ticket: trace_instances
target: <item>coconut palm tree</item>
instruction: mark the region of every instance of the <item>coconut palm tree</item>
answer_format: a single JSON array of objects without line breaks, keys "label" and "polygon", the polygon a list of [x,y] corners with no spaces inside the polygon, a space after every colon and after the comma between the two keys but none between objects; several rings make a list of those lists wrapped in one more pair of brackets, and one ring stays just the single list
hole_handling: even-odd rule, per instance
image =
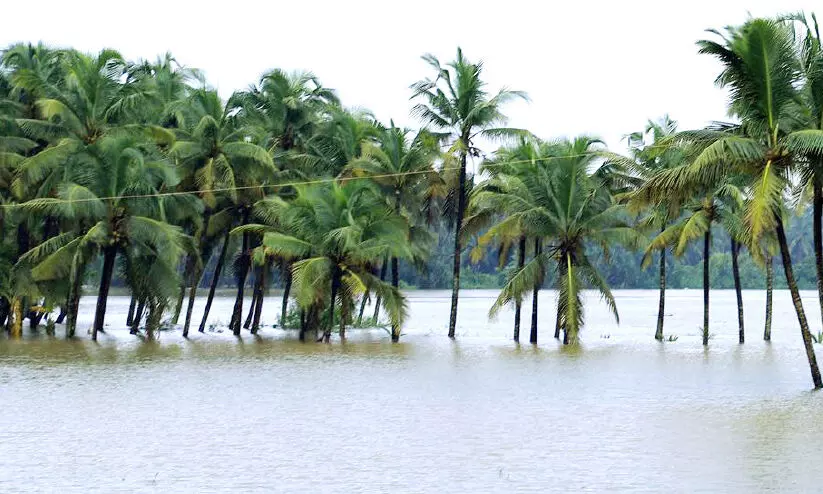
[{"label": "coconut palm tree", "polygon": [[263,246],[272,255],[301,259],[293,263],[293,293],[297,303],[308,316],[314,328],[301,328],[301,337],[307,329],[317,329],[322,311],[326,307],[326,313],[322,339],[328,342],[334,322],[335,307],[339,304],[341,308],[341,337],[344,337],[345,319],[342,311],[359,295],[368,290],[381,296],[393,327],[400,327],[406,315],[406,300],[398,289],[380,280],[373,275],[370,268],[377,259],[381,259],[405,243],[408,236],[408,225],[392,211],[376,188],[366,181],[351,181],[341,184],[337,183],[295,187],[296,197],[288,202],[278,196],[269,199],[256,211],[259,218],[273,227],[259,224],[236,229],[237,233],[250,230],[264,231]]},{"label": "coconut palm tree", "polygon": [[617,318],[616,304],[607,284],[591,262],[586,247],[588,243],[603,245],[614,243],[638,243],[642,239],[626,222],[622,207],[615,205],[612,197],[599,178],[596,169],[592,174],[590,169],[597,165],[599,140],[580,136],[572,141],[564,140],[543,144],[542,158],[522,172],[496,177],[496,189],[477,193],[472,200],[485,204],[486,208],[499,210],[505,217],[489,229],[485,236],[489,238],[510,236],[512,231],[538,239],[534,258],[517,271],[505,285],[490,311],[492,317],[506,304],[516,301],[542,282],[547,266],[555,266],[560,326],[564,327],[564,344],[575,344],[583,321],[583,310],[580,292],[585,284],[597,289]]},{"label": "coconut palm tree", "polygon": [[[608,156],[611,161],[631,171],[640,181],[639,187],[660,171],[683,164],[683,153],[678,147],[664,145],[664,141],[676,132],[677,123],[666,115],[657,121],[649,121],[643,131],[633,133],[628,136],[628,142],[631,152],[631,157],[628,161],[619,156]],[[679,215],[679,208],[677,202],[671,200],[643,206],[644,215],[637,223],[659,233],[663,233],[671,221]],[[663,333],[665,313],[666,277],[666,249],[659,249],[659,286],[658,309],[655,340],[663,341]],[[626,192],[622,198],[631,208],[633,201],[633,192]]]},{"label": "coconut palm tree", "polygon": [[422,100],[412,108],[412,114],[421,119],[425,124],[443,132],[449,154],[456,155],[458,163],[458,177],[455,189],[456,200],[452,295],[448,336],[454,339],[455,333],[460,282],[461,255],[463,248],[460,231],[462,227],[466,207],[467,185],[467,161],[470,156],[475,157],[481,154],[475,143],[479,139],[502,139],[523,135],[523,131],[505,127],[506,118],[502,111],[504,105],[517,98],[528,99],[524,92],[504,90],[490,96],[482,79],[483,62],[473,63],[464,57],[462,50],[458,48],[455,60],[444,67],[434,55],[429,54],[422,56],[435,72],[435,79],[427,78],[412,85],[413,99]]},{"label": "coconut palm tree", "polygon": [[696,131],[679,134],[678,139],[690,143],[700,142],[703,149],[690,165],[660,181],[660,195],[670,194],[672,190],[696,184],[706,187],[713,187],[728,181],[728,177],[740,177],[749,196],[744,213],[745,230],[752,244],[758,244],[764,236],[774,233],[777,238],[788,286],[790,290],[815,388],[823,387],[811,338],[811,334],[794,275],[783,219],[785,196],[798,169],[797,163],[809,154],[823,152],[823,131],[805,128],[798,130],[800,65],[797,59],[792,29],[781,20],[751,19],[741,26],[729,27],[722,33],[714,30],[720,41],[706,40],[698,42],[700,53],[712,55],[724,65],[716,83],[730,91],[730,115],[742,121],[740,136],[717,130]]},{"label": "coconut palm tree", "polygon": [[[483,161],[481,172],[490,178],[478,184],[472,192],[467,209],[468,213],[464,222],[463,231],[464,236],[478,234],[487,229],[496,221],[505,221],[505,211],[498,210],[498,204],[485,198],[490,194],[504,193],[508,177],[535,174],[537,167],[543,166],[541,151],[546,148],[533,138],[521,137],[517,145],[503,147],[497,150],[493,158]],[[500,243],[499,258],[501,264],[506,261],[509,252],[513,245],[517,245],[516,274],[524,267],[529,234],[537,234],[526,229],[528,225],[522,222],[511,223],[505,228],[496,228],[493,234],[495,240]],[[532,343],[536,343],[537,335],[537,297],[542,281],[533,287],[532,302],[532,325],[530,337]],[[472,261],[477,263],[487,250],[492,236],[486,234],[479,237],[476,246],[472,251]],[[515,306],[513,340],[519,343],[522,305],[522,299],[518,298],[513,301]],[[539,254],[535,248],[535,255]]]},{"label": "coconut palm tree", "polygon": [[[364,142],[361,156],[348,164],[347,171],[355,177],[369,177],[378,185],[387,203],[395,215],[404,219],[408,228],[409,236],[401,245],[413,247],[413,260],[420,262],[427,256],[432,240],[427,228],[430,217],[426,214],[435,198],[442,196],[444,191],[441,177],[434,168],[434,161],[438,154],[438,144],[436,138],[425,131],[420,131],[410,139],[411,130],[396,128],[392,120],[390,128],[382,129],[378,137],[378,143]],[[391,256],[391,283],[394,288],[399,289],[399,254],[404,249],[400,249]],[[399,327],[392,326],[392,341],[399,341]]]},{"label": "coconut palm tree", "polygon": [[[230,107],[223,104],[216,91],[205,88],[200,88],[192,91],[185,102],[185,107],[180,111],[182,128],[177,130],[177,140],[168,153],[177,161],[183,172],[184,179],[180,186],[180,190],[195,190],[205,206],[202,218],[195,229],[195,241],[198,246],[198,252],[204,252],[214,241],[216,232],[226,232],[223,246],[227,247],[228,232],[238,222],[247,220],[251,205],[265,195],[265,190],[253,186],[262,185],[275,170],[271,154],[263,148],[247,140],[251,131],[238,124]],[[191,320],[194,301],[203,269],[202,263],[193,258],[188,262],[185,275],[190,288],[187,311],[183,332],[187,336]],[[212,281],[212,285],[199,330],[204,331],[215,289],[219,279],[227,250],[223,248]],[[238,310],[242,310],[242,295],[248,263],[241,275],[242,280],[238,280]],[[249,253],[247,248],[241,252],[241,263],[248,258]]]},{"label": "coconut palm tree", "polygon": [[[736,238],[742,235],[741,221],[738,212],[743,205],[743,193],[739,188],[731,184],[723,184],[715,190],[704,192],[704,197],[687,202],[682,206],[686,214],[665,229],[651,241],[646,250],[643,260],[644,265],[650,264],[652,252],[671,248],[675,256],[682,256],[690,244],[699,239],[703,239],[703,285],[704,303],[702,335],[704,345],[708,345],[709,333],[710,272],[709,267],[712,227],[716,224],[722,224],[731,234],[733,246]],[[646,183],[654,188],[655,178]],[[676,167],[667,170],[671,171],[680,169]],[[732,255],[736,257],[736,252],[732,251]],[[739,275],[735,283],[739,284]]]},{"label": "coconut palm tree", "polygon": [[[149,253],[158,264],[165,264],[172,272],[186,246],[186,241],[179,229],[165,222],[165,210],[174,207],[196,207],[196,201],[180,202],[184,196],[159,197],[163,191],[175,186],[177,180],[173,167],[152,149],[154,143],[128,134],[121,136],[106,136],[98,139],[74,157],[65,170],[65,182],[59,186],[57,196],[30,200],[20,206],[23,211],[51,216],[76,222],[77,227],[44,242],[27,253],[24,259],[35,265],[32,274],[37,280],[53,280],[70,275],[73,285],[82,271],[82,266],[99,254],[104,257],[92,335],[92,340],[103,329],[109,289],[118,256],[124,256],[130,264],[138,253]],[[74,284],[74,294],[78,296],[79,284]]]},{"label": "coconut palm tree", "polygon": [[[279,171],[276,175],[278,181],[300,180],[308,177],[303,173],[304,169],[306,147],[319,131],[320,125],[328,115],[330,108],[339,106],[339,100],[334,90],[325,88],[315,76],[308,72],[288,73],[278,68],[263,75],[258,85],[237,93],[232,98],[230,105],[239,109],[239,116],[247,130],[254,131],[254,141],[269,151],[272,155]],[[287,260],[279,258],[284,281],[283,299],[281,313],[281,324],[285,323],[291,283],[290,266]],[[290,187],[278,189],[286,198],[291,194]],[[261,286],[256,286],[255,293],[259,293]],[[257,285],[262,281],[262,277],[258,277]],[[262,298],[257,305],[262,308]],[[270,263],[276,260],[267,258]]]}]

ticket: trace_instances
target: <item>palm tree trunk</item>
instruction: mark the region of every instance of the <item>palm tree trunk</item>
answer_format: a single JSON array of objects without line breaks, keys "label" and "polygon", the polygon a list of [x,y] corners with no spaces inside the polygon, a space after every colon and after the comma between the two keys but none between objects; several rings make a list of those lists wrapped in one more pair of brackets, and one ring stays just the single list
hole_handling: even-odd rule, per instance
[{"label": "palm tree trunk", "polygon": [[704,249],[703,272],[704,311],[703,318],[703,346],[708,345],[709,337],[709,304],[710,276],[709,265],[711,238],[711,224],[704,235]]},{"label": "palm tree trunk", "polygon": [[66,338],[72,338],[75,336],[78,312],[82,289],[83,267],[78,265],[73,265],[70,277],[69,293],[67,299],[67,313]]},{"label": "palm tree trunk", "polygon": [[362,327],[362,321],[365,308],[368,297],[368,292],[367,292],[362,295],[360,307],[357,321],[357,325],[358,327]]},{"label": "palm tree trunk", "polygon": [[[56,324],[62,324],[65,320],[67,314],[66,309],[65,307],[61,307],[57,317],[55,321]],[[2,323],[0,320],[0,325],[2,325]]]},{"label": "palm tree trunk", "polygon": [[764,335],[764,341],[770,341],[771,337],[772,316],[773,298],[773,260],[771,256],[769,256],[766,262],[766,309]]},{"label": "palm tree trunk", "polygon": [[[657,324],[655,335],[655,339],[659,341],[663,341],[663,334],[665,311],[666,278],[666,251],[665,248],[660,250],[659,269],[659,298]],[[661,228],[661,232],[665,231],[665,224]]]},{"label": "palm tree trunk", "polygon": [[140,324],[145,310],[146,301],[145,297],[141,297],[139,300],[134,318],[133,318],[131,327],[130,334],[137,334],[139,329]]},{"label": "palm tree trunk", "polygon": [[738,258],[741,245],[732,238],[731,243],[732,262],[733,274],[737,303],[737,310],[739,330],[739,343],[745,343],[744,317],[743,303]]},{"label": "palm tree trunk", "polygon": [[[250,234],[244,231],[242,239],[242,246],[238,265],[239,271],[237,274],[237,294],[230,324],[232,331],[235,336],[239,336],[241,331],[241,325],[245,286],[250,266]],[[241,226],[245,226],[248,222],[249,212],[247,209],[243,215]]]},{"label": "palm tree trunk", "polygon": [[13,297],[11,304],[11,309],[9,321],[9,332],[12,337],[22,337],[22,327],[24,315],[23,308],[23,300],[19,297]]},{"label": "palm tree trunk", "polygon": [[348,305],[345,300],[343,296],[341,296],[341,304],[339,327],[339,336],[341,340],[345,340],[346,336],[346,329],[345,324],[348,317]]},{"label": "palm tree trunk", "polygon": [[211,255],[211,249],[207,247],[208,243],[206,233],[212,212],[208,207],[204,213],[202,226],[197,230],[197,258],[192,256],[193,260],[189,291],[186,315],[183,330],[183,337],[187,339],[191,322],[193,309],[196,298],[197,292],[205,267],[202,263],[208,261]]},{"label": "palm tree trunk", "polygon": [[304,309],[300,309],[300,320],[299,337],[299,341],[305,341],[306,325],[306,312]]},{"label": "palm tree trunk", "polygon": [[116,245],[111,245],[104,248],[104,261],[98,295],[94,324],[92,330],[92,341],[97,340],[97,333],[104,330],[104,322],[108,296],[118,249]]},{"label": "palm tree trunk", "polygon": [[324,342],[329,343],[330,341],[331,330],[334,325],[334,318],[336,299],[340,281],[340,277],[337,266],[335,267],[332,275],[331,284],[331,288],[330,305],[328,311],[328,321],[324,332],[323,339]]},{"label": "palm tree trunk", "polygon": [[[374,320],[376,325],[378,320],[381,302],[381,298],[379,294],[376,298],[374,314]],[[380,275],[380,281],[384,281],[386,276],[389,260],[385,259],[381,268]]]},{"label": "palm tree trunk", "polygon": [[132,293],[128,310],[127,315],[127,320],[126,322],[128,327],[131,327],[137,302],[134,293]]},{"label": "palm tree trunk", "polygon": [[218,283],[222,272],[230,240],[230,230],[227,229],[218,259],[214,272],[202,319],[198,331],[202,333],[205,331],[205,327]]},{"label": "palm tree trunk", "polygon": [[[519,342],[520,334],[522,300],[517,299],[515,305],[514,325],[513,336],[513,341]],[[518,271],[522,270],[524,265],[525,260],[526,240],[525,236],[521,236],[519,242],[517,264]]]},{"label": "palm tree trunk", "polygon": [[468,149],[466,139],[464,139],[464,149],[460,153],[460,158],[461,162],[460,166],[457,196],[458,195],[457,215],[455,223],[453,260],[453,280],[448,337],[455,338],[460,282],[460,277],[461,255],[462,249],[460,236],[465,209],[466,196],[465,198],[467,154],[465,150]]},{"label": "palm tree trunk", "polygon": [[253,287],[253,294],[248,313],[243,326],[244,329],[249,329],[253,318],[257,303],[259,292],[260,273],[259,267],[255,267],[255,275]]},{"label": "palm tree trunk", "polygon": [[821,222],[821,218],[823,215],[823,187],[819,178],[815,177],[813,184],[813,237],[818,295],[821,313],[823,317],[823,232]]},{"label": "palm tree trunk", "polygon": [[[399,290],[399,263],[397,257],[392,257],[391,262],[391,267],[392,285],[394,288]],[[400,337],[400,329],[399,325],[392,324],[391,333],[391,338],[392,342],[398,342]]]},{"label": "palm tree trunk", "polygon": [[292,282],[292,276],[290,266],[284,260],[283,269],[284,289],[283,294],[280,321],[281,327],[285,328],[286,321],[288,308],[288,304],[289,298]]},{"label": "palm tree trunk", "polygon": [[271,267],[271,260],[267,258],[266,262],[260,271],[259,289],[255,305],[254,314],[251,329],[251,334],[257,334],[259,327],[261,316],[265,293],[267,288],[268,273]]},{"label": "palm tree trunk", "polygon": [[560,333],[562,326],[561,319],[561,315],[558,307],[558,309],[556,313],[556,320],[554,336],[555,340],[560,338]]},{"label": "palm tree trunk", "polygon": [[189,288],[189,292],[186,315],[184,322],[183,333],[183,337],[187,339],[188,335],[197,291],[203,272],[203,269],[198,267],[193,274],[191,280],[191,285]]},{"label": "palm tree trunk", "polygon": [[[530,344],[537,344],[538,340],[538,297],[540,288],[540,284],[538,282],[533,289],[532,300],[532,307],[530,339]],[[533,256],[537,257],[540,255],[542,250],[541,243],[539,238],[535,238],[534,245],[535,251]]]},{"label": "palm tree trunk", "polygon": [[193,282],[193,278],[196,261],[195,260],[194,255],[190,254],[186,256],[185,268],[182,281],[179,290],[171,323],[177,325],[185,297],[187,284]]},{"label": "palm tree trunk", "polygon": [[786,238],[782,220],[779,216],[776,217],[778,242],[779,242],[785,275],[797,316],[806,353],[815,389],[823,388],[823,383],[817,362],[809,327],[803,307],[798,288],[793,272],[790,253]]}]

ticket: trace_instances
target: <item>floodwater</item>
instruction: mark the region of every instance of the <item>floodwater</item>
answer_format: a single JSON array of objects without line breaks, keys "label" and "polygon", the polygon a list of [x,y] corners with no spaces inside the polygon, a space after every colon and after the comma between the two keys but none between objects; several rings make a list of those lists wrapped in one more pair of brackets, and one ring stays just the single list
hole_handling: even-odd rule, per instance
[{"label": "floodwater", "polygon": [[[176,332],[162,332],[156,342],[142,342],[121,328],[128,300],[116,297],[110,301],[109,330],[96,345],[85,336],[70,342],[44,336],[0,340],[0,492],[289,492],[461,493],[466,492],[821,492],[823,447],[823,394],[811,392],[811,381],[788,292],[776,292],[772,344],[762,342],[764,292],[745,292],[747,344],[738,345],[734,292],[712,291],[712,339],[707,350],[701,346],[702,291],[669,291],[666,330],[678,340],[659,344],[653,340],[657,300],[655,291],[616,291],[622,322],[618,328],[594,294],[587,297],[587,322],[579,349],[565,349],[553,339],[553,293],[542,294],[540,345],[510,343],[512,313],[488,322],[486,315],[496,293],[489,291],[461,291],[459,339],[446,339],[449,298],[448,292],[410,292],[411,316],[400,344],[392,345],[383,331],[351,331],[349,341],[330,345],[295,342],[294,335],[267,326],[257,339],[246,332],[238,341],[218,328],[229,319],[232,299],[218,299],[213,310],[216,327],[185,342]],[[807,292],[803,300],[815,332],[821,329],[815,293]],[[273,321],[280,305],[277,297],[267,300],[263,321]],[[527,341],[530,305],[524,309],[523,330]],[[94,299],[82,300],[89,319]]]}]

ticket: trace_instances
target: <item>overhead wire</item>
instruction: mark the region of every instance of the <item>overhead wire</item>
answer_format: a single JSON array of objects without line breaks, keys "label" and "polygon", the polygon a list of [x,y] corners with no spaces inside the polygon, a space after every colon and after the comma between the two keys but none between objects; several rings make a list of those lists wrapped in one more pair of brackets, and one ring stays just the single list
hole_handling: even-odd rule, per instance
[{"label": "overhead wire", "polygon": [[[327,183],[337,183],[358,180],[368,180],[426,174],[434,172],[453,171],[460,170],[460,166],[444,167],[425,170],[379,174],[331,177],[310,180],[242,186],[214,188],[202,190],[178,191],[159,192],[150,194],[140,194],[72,199],[46,198],[52,204],[59,203],[63,204],[74,203],[101,202],[115,200],[166,197],[194,195],[206,193],[210,194],[228,192],[236,192],[246,190],[261,190],[310,185],[317,185]],[[605,154],[608,150],[602,150],[571,155],[539,157],[530,159],[514,160],[497,163],[482,163],[483,168],[508,166],[520,164],[544,162],[554,160],[564,160],[584,157],[607,158]],[[18,204],[0,204],[0,209],[20,208],[26,202]],[[649,145],[642,148],[644,150],[669,146],[657,145]]]}]

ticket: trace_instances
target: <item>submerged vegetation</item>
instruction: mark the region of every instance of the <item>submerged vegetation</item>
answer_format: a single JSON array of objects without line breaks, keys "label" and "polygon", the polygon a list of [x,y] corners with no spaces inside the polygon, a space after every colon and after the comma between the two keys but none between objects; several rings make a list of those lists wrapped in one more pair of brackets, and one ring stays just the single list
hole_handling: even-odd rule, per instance
[{"label": "submerged vegetation", "polygon": [[[439,267],[452,263],[449,337],[455,337],[465,251],[475,264],[493,258],[506,280],[489,316],[511,304],[515,311],[513,338],[519,342],[523,303],[531,297],[530,342],[537,343],[539,321],[552,320],[555,337],[574,345],[586,319],[580,290],[596,289],[618,319],[618,310],[602,268],[615,252],[638,252],[644,268],[658,261],[659,307],[655,339],[676,342],[677,336],[664,337],[665,293],[674,257],[702,251],[704,298],[703,344],[708,344],[711,276],[720,269],[711,251],[718,231],[729,244],[732,277],[738,296],[739,341],[745,341],[741,292],[755,266],[763,272],[771,295],[773,263],[782,270],[794,304],[815,387],[823,387],[812,343],[814,339],[801,298],[792,253],[805,239],[792,237],[788,225],[794,213],[811,201],[816,279],[823,313],[823,51],[815,17],[796,15],[774,19],[756,18],[711,34],[697,49],[723,64],[715,82],[729,91],[729,122],[685,131],[667,116],[628,136],[629,153],[612,152],[595,136],[547,139],[507,126],[506,104],[528,98],[524,92],[488,89],[481,63],[471,61],[460,51],[447,65],[426,54],[431,74],[410,86],[411,111],[424,128],[406,129],[379,122],[367,111],[349,109],[311,73],[271,70],[258,83],[223,100],[197,70],[185,68],[169,54],[153,62],[131,62],[112,49],[92,54],[41,45],[17,44],[3,50],[0,71],[0,321],[12,335],[20,335],[25,318],[35,329],[48,313],[47,329],[64,323],[67,337],[74,336],[84,282],[97,287],[92,339],[105,330],[107,301],[112,285],[125,285],[132,297],[127,321],[116,322],[151,334],[167,322],[204,331],[220,277],[234,276],[236,298],[228,328],[235,334],[260,329],[264,295],[275,283],[283,289],[280,321],[269,321],[324,340],[384,316],[393,342],[399,340],[408,305],[401,288],[401,268],[423,270],[436,259]],[[559,293],[550,318],[539,317],[536,294],[551,282]],[[205,314],[193,321],[193,304],[202,283],[209,287]],[[770,339],[771,300],[768,296],[764,339]],[[503,146],[487,156],[479,148],[497,141]],[[469,270],[468,283],[482,283],[482,277]],[[481,165],[478,175],[469,174],[470,161]],[[375,313],[363,316],[369,301]]]}]

